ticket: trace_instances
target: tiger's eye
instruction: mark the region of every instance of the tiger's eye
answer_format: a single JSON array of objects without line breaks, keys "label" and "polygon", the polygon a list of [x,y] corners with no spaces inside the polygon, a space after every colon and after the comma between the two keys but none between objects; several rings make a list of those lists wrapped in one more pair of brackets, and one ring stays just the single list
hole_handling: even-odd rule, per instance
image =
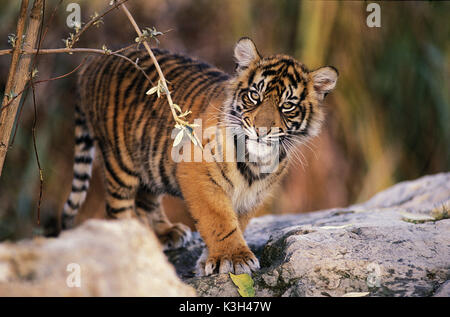
[{"label": "tiger's eye", "polygon": [[254,102],[252,103],[257,104],[259,100],[259,94],[255,91],[251,90],[248,92],[248,96],[251,102]]},{"label": "tiger's eye", "polygon": [[282,108],[282,112],[290,112],[296,109],[296,105],[292,103],[288,102],[287,103],[283,103]]}]

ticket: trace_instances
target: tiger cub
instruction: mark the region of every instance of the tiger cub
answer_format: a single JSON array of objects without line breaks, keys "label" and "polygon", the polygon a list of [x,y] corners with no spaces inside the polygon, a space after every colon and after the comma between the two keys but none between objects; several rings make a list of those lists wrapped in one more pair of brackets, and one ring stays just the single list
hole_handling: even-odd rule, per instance
[{"label": "tiger cub", "polygon": [[[184,246],[191,236],[189,228],[181,223],[172,224],[165,215],[160,202],[161,195],[167,194],[183,198],[207,247],[197,262],[197,275],[232,272],[236,274],[249,273],[260,268],[259,262],[246,243],[243,234],[250,217],[280,182],[294,156],[295,146],[318,134],[324,115],[322,100],[336,85],[338,74],[335,68],[328,66],[311,71],[291,57],[283,55],[262,57],[250,38],[241,38],[234,47],[234,56],[237,65],[235,74],[229,75],[211,65],[185,56],[154,49],[154,53],[168,82],[173,101],[185,111],[190,110],[189,118],[201,119],[201,132],[211,128],[222,131],[231,128],[234,134],[226,133],[200,138],[205,150],[208,143],[215,143],[213,159],[173,160],[174,140],[174,121],[165,96],[147,95],[147,91],[157,83],[159,78],[154,66],[146,51],[133,50],[125,54],[129,59],[137,61],[149,78],[124,59],[113,56],[94,57],[81,71],[78,82],[80,99],[75,111],[75,157],[72,190],[63,210],[62,229],[72,228],[78,210],[85,199],[91,174],[95,142],[102,153],[106,192],[106,211],[110,218],[137,217],[152,227],[166,249]],[[238,153],[241,148],[240,159],[219,158],[217,154]],[[276,166],[271,171],[263,170],[267,165]],[[186,136],[181,144],[192,144]],[[200,148],[193,146],[192,154]]]}]

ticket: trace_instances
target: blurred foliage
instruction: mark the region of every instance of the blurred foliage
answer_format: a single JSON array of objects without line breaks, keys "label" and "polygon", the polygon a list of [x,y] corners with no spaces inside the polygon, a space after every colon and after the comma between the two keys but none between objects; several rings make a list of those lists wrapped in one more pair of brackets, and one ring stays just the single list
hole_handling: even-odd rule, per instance
[{"label": "blurred foliage", "polygon": [[[298,212],[345,205],[367,199],[376,192],[400,181],[450,169],[450,106],[449,102],[450,2],[381,2],[381,28],[369,28],[366,24],[368,2],[299,1],[293,0],[148,0],[130,0],[128,6],[142,28],[155,26],[158,30],[170,32],[160,38],[162,47],[206,60],[229,72],[234,68],[232,53],[234,44],[242,35],[253,38],[262,54],[286,53],[295,57],[312,69],[328,64],[338,68],[340,75],[337,88],[327,99],[328,116],[324,130],[309,148],[302,148],[307,167],[293,166],[270,210],[275,213]],[[54,224],[70,189],[73,154],[73,120],[75,75],[65,79],[40,85],[37,90],[38,111],[37,144],[45,179],[42,212],[43,226],[36,226],[36,204],[39,192],[39,175],[33,151],[31,128],[34,114],[30,98],[24,103],[17,134],[8,155],[0,182],[0,239],[14,239],[40,234]],[[120,10],[104,17],[104,24],[85,33],[76,47],[102,48],[103,43],[113,50],[134,42],[135,33]],[[66,26],[66,5],[71,2],[80,2],[84,22],[96,11],[101,12],[108,6],[109,0],[64,1],[57,14],[42,47],[64,47],[62,40],[72,31]],[[39,56],[39,79],[57,76],[75,68],[82,59],[81,55]],[[0,49],[8,48],[8,34],[14,33],[20,1],[0,0]],[[84,214],[98,216],[103,207],[101,177],[97,167],[93,180]],[[4,87],[10,60],[9,56],[0,56],[0,87]],[[58,0],[47,0],[46,20]]]}]

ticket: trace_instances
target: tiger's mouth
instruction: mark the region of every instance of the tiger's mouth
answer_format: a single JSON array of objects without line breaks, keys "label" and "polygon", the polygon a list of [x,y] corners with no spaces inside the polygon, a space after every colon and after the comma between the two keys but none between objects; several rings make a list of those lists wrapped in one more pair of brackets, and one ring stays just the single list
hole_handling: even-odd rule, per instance
[{"label": "tiger's mouth", "polygon": [[260,136],[254,131],[245,131],[246,139],[246,143],[245,141],[247,151],[250,155],[250,161],[253,157],[258,160],[265,159],[269,159],[269,158],[278,154],[279,146],[279,137],[271,134],[268,134],[264,136]]},{"label": "tiger's mouth", "polygon": [[255,157],[256,158],[267,158],[271,156],[274,152],[274,146],[265,142],[258,142],[258,140],[248,139],[246,142],[246,147],[250,155]]}]

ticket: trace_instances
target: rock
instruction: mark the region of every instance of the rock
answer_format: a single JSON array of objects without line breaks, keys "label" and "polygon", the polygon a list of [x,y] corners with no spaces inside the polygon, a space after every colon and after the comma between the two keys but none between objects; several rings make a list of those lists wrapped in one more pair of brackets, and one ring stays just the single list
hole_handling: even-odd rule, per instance
[{"label": "rock", "polygon": [[[450,173],[423,177],[417,180],[398,184],[376,195],[367,202],[351,206],[304,214],[282,215],[270,215],[252,219],[245,234],[250,246],[260,260],[262,268],[253,274],[256,296],[342,296],[349,293],[363,294],[368,291],[368,296],[450,296]],[[154,234],[135,220],[110,221],[104,220],[89,220],[77,228],[63,233],[57,238],[39,238],[13,243],[0,243],[0,296],[195,296],[239,296],[235,286],[227,274],[218,274],[207,277],[195,277],[192,271],[204,245],[197,232],[194,239],[186,248],[165,252],[174,268],[164,255]],[[76,286],[79,281],[82,287],[69,287]]]},{"label": "rock", "polygon": [[[0,243],[0,296],[195,296],[195,291],[190,287],[182,283],[176,275],[174,268],[169,264],[154,234],[135,220],[108,221],[104,220],[89,220],[76,229],[64,232],[57,238],[41,238],[15,243]],[[81,287],[76,287],[79,281]]]},{"label": "rock", "polygon": [[439,288],[435,293],[433,296],[436,297],[450,297],[450,281],[448,281],[439,287]]},{"label": "rock", "polygon": [[[450,275],[450,221],[448,213],[450,206],[450,173],[442,173],[398,184],[376,195],[367,202],[344,208],[339,208],[304,214],[288,215],[271,215],[252,219],[245,234],[248,243],[260,260],[262,267],[260,271],[253,274],[256,296],[342,296],[347,293],[368,292],[370,296],[448,296]],[[187,284],[192,285],[200,296],[240,296],[227,274],[218,274],[208,277],[193,277],[194,265],[204,246],[198,234],[192,244],[185,249],[166,252],[178,273]]]}]

